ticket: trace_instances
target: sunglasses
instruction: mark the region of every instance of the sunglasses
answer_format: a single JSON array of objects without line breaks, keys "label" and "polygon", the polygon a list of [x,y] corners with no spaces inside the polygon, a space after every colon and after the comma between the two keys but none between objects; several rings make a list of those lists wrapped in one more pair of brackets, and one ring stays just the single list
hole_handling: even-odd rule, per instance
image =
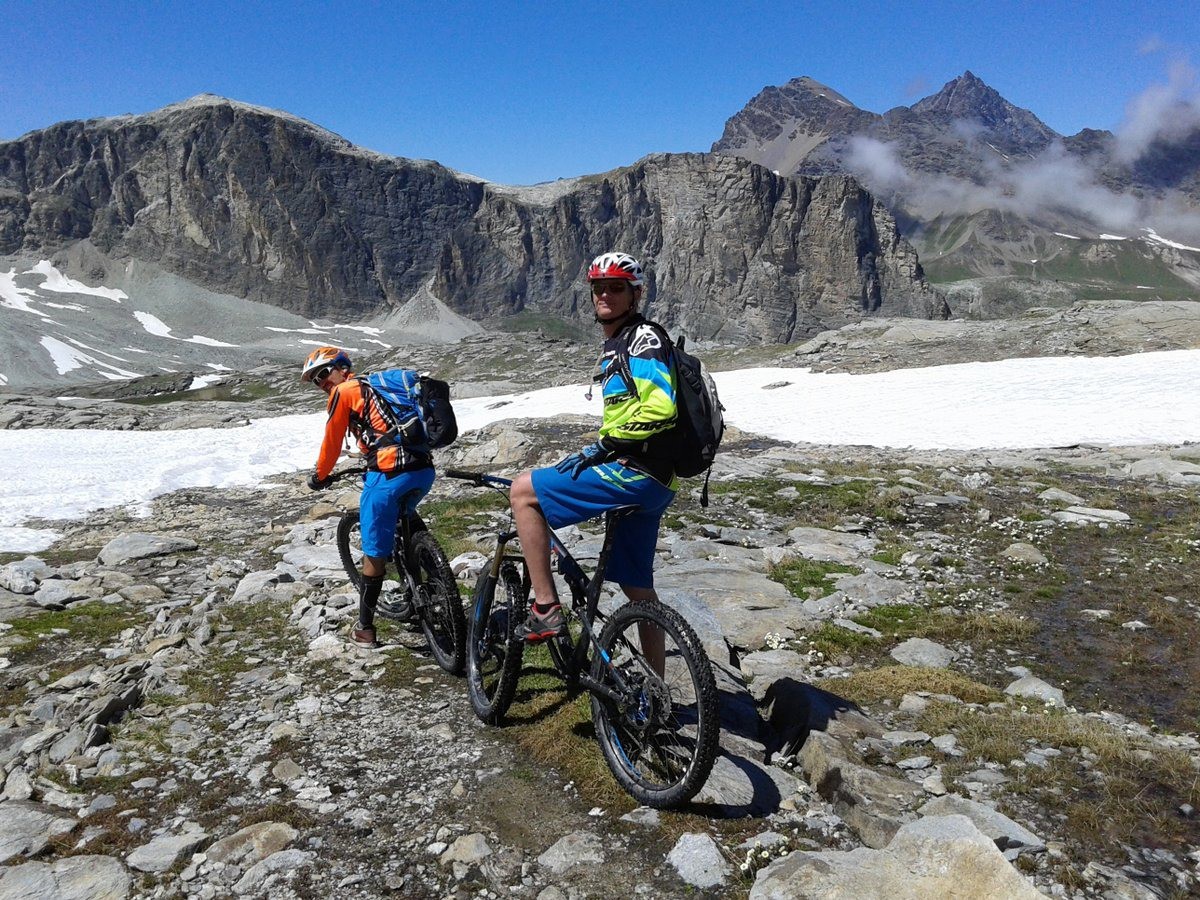
[{"label": "sunglasses", "polygon": [[312,381],[317,387],[322,387],[324,382],[328,379],[333,369],[333,366],[327,365],[315,370],[313,374]]},{"label": "sunglasses", "polygon": [[610,283],[598,282],[591,283],[591,291],[594,296],[599,296],[605,293],[612,295],[616,295],[624,293],[630,286],[628,282],[622,281],[615,281]]}]

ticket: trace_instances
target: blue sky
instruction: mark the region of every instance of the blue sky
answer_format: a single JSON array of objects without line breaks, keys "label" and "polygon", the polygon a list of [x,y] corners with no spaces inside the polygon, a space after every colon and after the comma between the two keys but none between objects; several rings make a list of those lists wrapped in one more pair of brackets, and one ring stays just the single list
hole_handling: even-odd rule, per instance
[{"label": "blue sky", "polygon": [[1094,0],[1083,16],[1074,2],[755,2],[631,3],[533,2],[187,3],[35,2],[0,0],[4,52],[0,54],[0,140],[67,119],[146,112],[204,91],[292,112],[367,148],[393,155],[428,159],[499,182],[525,184],[611,169],[656,151],[707,151],[726,121],[763,87],[808,74],[873,112],[911,103],[969,69],[1015,104],[1030,109],[1058,132],[1118,127],[1130,102],[1155,85],[1166,85],[1171,65],[1187,90],[1194,92],[1200,19],[1188,2]]}]

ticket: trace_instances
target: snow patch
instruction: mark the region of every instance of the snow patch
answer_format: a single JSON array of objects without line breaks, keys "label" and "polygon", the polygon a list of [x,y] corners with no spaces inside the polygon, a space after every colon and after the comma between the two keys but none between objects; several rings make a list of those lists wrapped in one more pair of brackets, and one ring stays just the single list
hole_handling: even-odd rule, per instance
[{"label": "snow patch", "polygon": [[196,390],[220,383],[225,379],[220,375],[203,375],[194,377],[187,390]]},{"label": "snow patch", "polygon": [[[1087,443],[1129,446],[1200,441],[1200,349],[1095,358],[1064,357],[963,364],[867,374],[813,373],[807,368],[761,368],[715,373],[730,424],[742,430],[788,441],[836,445],[959,449],[1051,447]],[[39,459],[17,479],[0,479],[0,551],[12,549],[22,526],[31,519],[81,518],[93,509],[134,504],[142,508],[158,495],[182,488],[258,485],[272,475],[309,469],[317,453],[326,414],[318,413],[261,419],[240,428],[136,431],[18,429],[0,431],[0,459]],[[569,413],[602,414],[601,397],[584,401],[585,384],[576,384],[498,397],[465,398],[454,403],[463,433],[509,418],[547,418]],[[57,341],[63,360],[79,364],[78,350]],[[221,446],[221,454],[197,454],[197,447]],[[70,454],[47,453],[47,448],[70,446]]]},{"label": "snow patch", "polygon": [[19,288],[15,285],[16,269],[11,269],[6,273],[0,273],[0,306],[23,312],[28,312],[37,315],[41,315],[38,311],[30,307],[26,297],[35,296],[35,292],[29,289]]},{"label": "snow patch", "polygon": [[129,297],[121,290],[102,287],[94,288],[65,276],[47,260],[41,260],[33,269],[29,270],[24,274],[42,274],[44,279],[40,289],[60,293],[69,293],[89,295],[105,298],[119,303]]},{"label": "snow patch", "polygon": [[1127,237],[1102,233],[1098,236],[1100,240],[1105,240],[1120,241],[1127,240]]},{"label": "snow patch", "polygon": [[1142,229],[1147,233],[1147,240],[1153,242],[1177,249],[1200,252],[1200,248],[1190,246],[1164,238],[1157,234],[1155,230],[1151,228]]},{"label": "snow patch", "polygon": [[1057,232],[1052,232],[1057,236],[1058,236],[1073,240],[1080,240],[1081,238],[1077,236],[1065,233]]},{"label": "snow patch", "polygon": [[152,335],[173,340],[179,340],[189,343],[217,347],[238,347],[236,345],[199,335],[194,335],[190,338],[178,338],[172,334],[172,328],[150,313],[139,311],[134,311],[133,315],[147,332]]},{"label": "snow patch", "polygon": [[69,344],[50,336],[42,336],[39,342],[49,355],[57,371],[61,375],[86,365],[96,368],[98,375],[110,380],[120,380],[139,377],[139,373],[121,369],[96,358]]}]

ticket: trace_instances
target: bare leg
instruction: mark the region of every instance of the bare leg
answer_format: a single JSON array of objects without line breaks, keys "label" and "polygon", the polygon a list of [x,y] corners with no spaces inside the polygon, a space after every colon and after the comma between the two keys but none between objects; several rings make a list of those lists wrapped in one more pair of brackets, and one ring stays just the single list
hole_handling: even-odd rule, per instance
[{"label": "bare leg", "polygon": [[550,544],[548,527],[539,507],[530,472],[526,470],[514,481],[510,494],[511,503],[515,524],[531,582],[534,598],[542,608],[558,603],[558,598],[551,571],[550,558]]},{"label": "bare leg", "polygon": [[379,557],[364,556],[362,562],[363,575],[370,577],[384,576],[386,569],[386,559]]},{"label": "bare leg", "polygon": [[[660,627],[645,622],[639,622],[639,638],[643,652],[651,666],[661,679],[665,670],[665,635]],[[631,602],[657,602],[658,598],[655,589],[621,585],[622,590]]]}]

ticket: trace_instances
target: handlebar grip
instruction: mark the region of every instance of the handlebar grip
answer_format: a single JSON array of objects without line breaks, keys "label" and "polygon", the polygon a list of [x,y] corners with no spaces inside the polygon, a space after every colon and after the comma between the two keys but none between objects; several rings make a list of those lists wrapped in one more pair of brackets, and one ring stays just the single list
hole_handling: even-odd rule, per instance
[{"label": "handlebar grip", "polygon": [[486,486],[508,488],[512,486],[512,480],[484,473],[480,473],[454,469],[447,469],[443,471],[446,476],[467,481],[481,487]]}]

